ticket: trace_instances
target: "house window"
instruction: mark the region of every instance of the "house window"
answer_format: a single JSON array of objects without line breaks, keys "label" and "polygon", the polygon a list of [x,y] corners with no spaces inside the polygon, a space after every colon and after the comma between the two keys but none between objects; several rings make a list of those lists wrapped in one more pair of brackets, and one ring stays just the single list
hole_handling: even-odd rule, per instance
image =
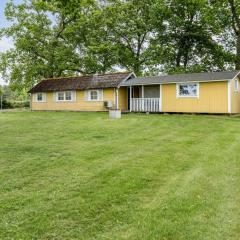
[{"label": "house window", "polygon": [[74,91],[67,91],[65,92],[57,92],[56,95],[56,101],[73,101],[74,99]]},{"label": "house window", "polygon": [[180,83],[182,84],[177,84],[177,97],[198,97],[199,93],[199,84],[197,83]]},{"label": "house window", "polygon": [[88,101],[102,101],[102,90],[89,90],[88,93]]},{"label": "house window", "polygon": [[90,92],[90,100],[98,100],[99,98],[98,94],[99,96],[99,94],[97,90],[93,90],[91,91]]},{"label": "house window", "polygon": [[234,82],[234,91],[237,92],[238,92],[239,88],[239,83],[238,79],[235,79]]},{"label": "house window", "polygon": [[42,93],[38,93],[37,96],[37,100],[38,102],[42,102],[43,100],[43,94]]},{"label": "house window", "polygon": [[36,102],[45,102],[46,98],[46,94],[44,93],[37,93],[36,96]]},{"label": "house window", "polygon": [[73,92],[69,91],[65,93],[65,97],[66,101],[72,101],[72,93]]},{"label": "house window", "polygon": [[60,101],[64,101],[64,92],[58,92],[57,95],[57,100]]}]

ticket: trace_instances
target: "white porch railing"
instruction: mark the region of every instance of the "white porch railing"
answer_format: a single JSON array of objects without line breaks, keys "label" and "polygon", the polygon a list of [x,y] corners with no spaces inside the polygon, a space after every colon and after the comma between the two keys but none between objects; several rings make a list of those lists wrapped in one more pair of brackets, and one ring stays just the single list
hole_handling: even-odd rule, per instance
[{"label": "white porch railing", "polygon": [[131,111],[136,112],[159,112],[161,111],[160,106],[160,98],[132,98],[130,101]]}]

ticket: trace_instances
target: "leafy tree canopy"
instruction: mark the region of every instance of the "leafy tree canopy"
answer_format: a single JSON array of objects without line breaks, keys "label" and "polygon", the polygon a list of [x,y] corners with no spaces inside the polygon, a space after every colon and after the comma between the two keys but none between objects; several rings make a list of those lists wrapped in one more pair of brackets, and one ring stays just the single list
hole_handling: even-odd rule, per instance
[{"label": "leafy tree canopy", "polygon": [[0,73],[3,78],[9,81],[12,87],[16,89],[28,89],[43,78],[71,75],[113,71],[117,69],[123,69],[133,71],[138,75],[158,74],[162,72],[195,72],[230,69],[235,68],[240,69],[240,0],[226,0],[221,1],[213,0],[89,0],[26,0],[21,4],[16,5],[11,1],[6,5],[5,16],[11,22],[11,26],[0,30],[0,37],[4,36],[12,38],[14,43],[14,48],[9,50],[5,53],[1,53],[0,60]]}]

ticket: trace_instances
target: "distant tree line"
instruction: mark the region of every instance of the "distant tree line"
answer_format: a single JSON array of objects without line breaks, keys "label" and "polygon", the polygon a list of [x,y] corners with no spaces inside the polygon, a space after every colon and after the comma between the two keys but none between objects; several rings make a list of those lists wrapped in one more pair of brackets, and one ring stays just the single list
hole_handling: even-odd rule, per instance
[{"label": "distant tree line", "polygon": [[12,90],[10,86],[4,85],[6,86],[1,86],[0,84],[0,110],[4,109],[21,108],[27,108],[31,105],[30,104],[27,92],[20,91],[16,91]]},{"label": "distant tree line", "polygon": [[27,89],[43,78],[80,74],[102,73],[119,69],[133,71],[138,75],[149,75],[161,73],[215,71],[221,70],[240,69],[240,0],[96,0],[27,0],[22,4],[15,5],[12,1],[6,5],[5,16],[11,22],[11,26],[0,30],[0,36],[12,37],[15,47],[0,55],[0,73],[3,78],[9,81],[12,87],[16,89]]}]

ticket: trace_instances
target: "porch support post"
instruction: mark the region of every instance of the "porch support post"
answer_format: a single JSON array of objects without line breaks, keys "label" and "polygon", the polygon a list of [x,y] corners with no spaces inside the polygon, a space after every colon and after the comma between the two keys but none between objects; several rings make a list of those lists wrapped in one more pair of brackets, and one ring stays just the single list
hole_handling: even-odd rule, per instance
[{"label": "porch support post", "polygon": [[132,110],[132,86],[130,86],[130,92],[129,90],[130,98],[129,97],[130,100],[130,113]]},{"label": "porch support post", "polygon": [[144,98],[144,85],[142,85],[142,98]]},{"label": "porch support post", "polygon": [[119,88],[116,88],[116,109],[119,109]]}]

